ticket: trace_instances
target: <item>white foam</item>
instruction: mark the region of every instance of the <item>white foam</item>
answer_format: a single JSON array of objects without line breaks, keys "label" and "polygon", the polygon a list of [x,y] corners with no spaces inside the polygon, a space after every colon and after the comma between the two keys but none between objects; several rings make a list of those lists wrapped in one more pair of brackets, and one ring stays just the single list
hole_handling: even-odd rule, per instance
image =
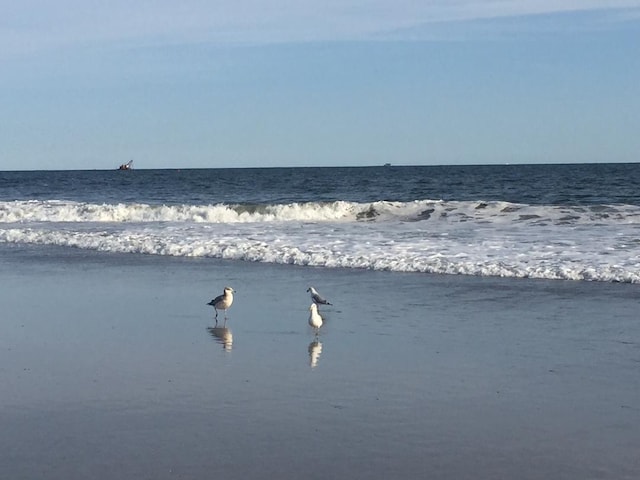
[{"label": "white foam", "polygon": [[342,202],[277,205],[253,207],[217,205],[212,206],[101,205],[66,202],[0,202],[0,242],[57,245],[102,251],[217,258],[340,268],[359,268],[396,271],[603,281],[640,282],[640,209],[632,206],[570,207],[518,205],[501,202],[449,202],[426,200],[413,202],[377,202],[369,204]]},{"label": "white foam", "polygon": [[17,201],[13,202],[0,202],[0,223],[47,222],[99,222],[116,223],[131,222],[135,223],[148,222],[236,223],[268,222],[281,221],[325,221],[355,218],[354,210],[358,210],[358,204],[340,201],[328,203],[309,203],[305,204],[295,203],[282,205],[248,206],[218,204],[214,205],[160,205],[138,204],[99,204],[53,201]]},{"label": "white foam", "polygon": [[386,202],[359,203],[342,201],[259,205],[162,205],[140,204],[98,204],[57,201],[24,201],[0,202],[0,223],[51,222],[90,222],[113,223],[168,222],[220,223],[288,222],[367,221],[409,221],[501,223],[522,223],[536,225],[548,223],[559,224],[607,224],[640,222],[640,207],[625,205],[610,205],[594,207],[571,207],[522,205],[505,202],[476,202],[420,200],[411,202]]}]

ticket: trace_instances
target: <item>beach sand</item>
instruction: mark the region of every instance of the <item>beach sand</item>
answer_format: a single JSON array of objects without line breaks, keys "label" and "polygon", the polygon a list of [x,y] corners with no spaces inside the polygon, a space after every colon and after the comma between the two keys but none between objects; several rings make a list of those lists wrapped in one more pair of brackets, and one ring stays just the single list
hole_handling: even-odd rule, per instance
[{"label": "beach sand", "polygon": [[[216,260],[105,254],[80,250],[2,245],[0,249],[0,386],[0,477],[10,479],[202,479],[326,478],[371,479],[636,479],[640,473],[640,329],[637,285],[448,276],[296,267]],[[214,329],[213,309],[206,304],[228,285],[237,290],[225,329]],[[307,323],[311,284],[335,305],[320,307],[325,323],[317,340]]]}]

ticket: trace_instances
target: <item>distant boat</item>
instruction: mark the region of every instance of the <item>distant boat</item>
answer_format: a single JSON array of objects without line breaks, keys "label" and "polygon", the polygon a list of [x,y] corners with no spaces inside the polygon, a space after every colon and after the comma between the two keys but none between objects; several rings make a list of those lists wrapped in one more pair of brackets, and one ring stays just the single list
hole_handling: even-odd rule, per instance
[{"label": "distant boat", "polygon": [[124,164],[121,164],[118,168],[118,170],[132,170],[133,160],[130,160],[130,161]]},{"label": "distant boat", "polygon": [[391,165],[391,163],[386,163],[385,162],[384,167],[390,167]]}]

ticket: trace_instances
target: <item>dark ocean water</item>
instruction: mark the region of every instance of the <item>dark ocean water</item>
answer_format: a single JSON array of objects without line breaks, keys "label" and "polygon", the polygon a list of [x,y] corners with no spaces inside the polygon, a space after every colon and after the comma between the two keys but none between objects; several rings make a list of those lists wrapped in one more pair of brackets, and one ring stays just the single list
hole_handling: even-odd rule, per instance
[{"label": "dark ocean water", "polygon": [[332,201],[373,202],[381,200],[407,202],[415,200],[499,201],[540,205],[580,205],[619,204],[640,205],[640,164],[573,164],[569,165],[520,165],[365,167],[150,170],[112,171],[21,171],[0,172],[0,200],[64,200],[99,203],[132,202],[156,204],[276,203]]},{"label": "dark ocean water", "polygon": [[492,276],[632,282],[640,282],[640,164],[586,164],[582,165],[541,165],[302,168],[0,172],[0,243],[60,246],[123,253],[204,257],[313,266]]}]

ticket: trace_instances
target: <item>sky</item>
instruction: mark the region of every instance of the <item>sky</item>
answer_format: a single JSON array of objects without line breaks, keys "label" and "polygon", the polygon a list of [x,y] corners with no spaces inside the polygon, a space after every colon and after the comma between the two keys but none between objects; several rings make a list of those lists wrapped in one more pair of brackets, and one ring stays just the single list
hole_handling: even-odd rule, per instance
[{"label": "sky", "polygon": [[271,0],[150,0],[132,1],[59,0],[23,0],[3,3],[0,16],[0,170],[112,169],[133,158],[135,168],[214,168],[237,167],[482,164],[640,162],[640,0]]}]

